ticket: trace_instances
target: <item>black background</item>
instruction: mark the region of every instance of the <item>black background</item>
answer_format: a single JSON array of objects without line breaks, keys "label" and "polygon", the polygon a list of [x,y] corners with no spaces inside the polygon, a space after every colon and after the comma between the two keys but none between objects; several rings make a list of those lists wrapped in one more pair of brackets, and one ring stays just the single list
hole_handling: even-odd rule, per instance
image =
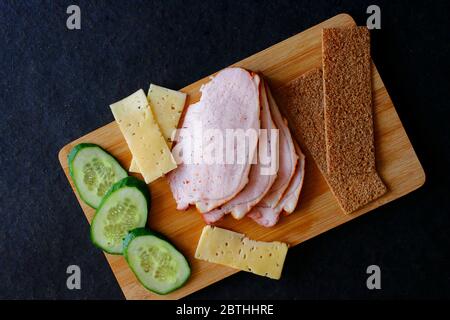
[{"label": "black background", "polygon": [[[58,163],[57,154],[63,145],[113,120],[108,105],[140,88],[147,88],[150,81],[171,88],[180,88],[337,14],[347,12],[361,25],[365,24],[367,5],[379,4],[382,14],[382,29],[372,32],[373,58],[427,174],[427,181],[424,187],[373,212],[306,242],[290,250],[282,279],[274,281],[246,273],[239,273],[194,294],[187,298],[251,299],[264,298],[282,299],[365,298],[450,298],[450,245],[449,112],[449,5],[447,1],[294,1],[8,1],[0,0],[0,298],[89,299],[122,299],[123,295],[102,253],[90,244],[88,224]],[[380,265],[382,273],[382,290],[369,291],[366,287],[366,267],[372,264]],[[66,267],[71,264],[80,265],[82,272],[82,289],[70,291],[66,287]],[[81,30],[69,31],[66,27],[66,7],[77,3],[81,9]]]}]

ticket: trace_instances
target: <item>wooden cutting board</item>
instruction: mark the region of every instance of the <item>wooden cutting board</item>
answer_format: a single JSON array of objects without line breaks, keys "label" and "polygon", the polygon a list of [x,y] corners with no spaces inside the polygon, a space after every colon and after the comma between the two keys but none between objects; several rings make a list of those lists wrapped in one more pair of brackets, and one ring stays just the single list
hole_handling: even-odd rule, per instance
[{"label": "wooden cutting board", "polygon": [[[292,215],[282,218],[276,226],[269,229],[259,226],[250,219],[236,220],[229,216],[222,220],[218,226],[244,233],[253,239],[267,241],[279,240],[294,246],[402,196],[422,186],[425,181],[425,174],[397,114],[393,104],[374,65],[373,67],[373,82],[375,134],[377,163],[378,169],[389,190],[386,195],[353,214],[347,215],[343,213],[313,161],[307,153],[305,182],[297,209]],[[192,276],[184,287],[166,296],[159,296],[149,292],[140,285],[122,257],[105,254],[107,259],[127,299],[178,299],[203,288],[236,272],[237,270],[211,263],[195,260],[194,254],[204,223],[194,208],[183,212],[177,211],[168,185],[163,177],[150,185],[152,197],[152,207],[149,217],[148,226],[168,236],[186,256],[192,266]],[[316,67],[321,67],[321,30],[325,27],[348,27],[356,25],[354,21],[348,14],[341,14],[235,64],[253,71],[261,72],[274,90],[283,84]],[[68,172],[67,156],[74,145],[83,142],[89,142],[99,144],[117,158],[126,169],[130,166],[131,155],[124,139],[117,125],[114,121],[70,143],[62,148],[59,154],[60,163],[73,189],[73,185]],[[198,101],[200,86],[209,81],[208,76],[180,90],[189,94],[189,104]],[[82,202],[77,195],[80,204],[89,222],[95,211]],[[124,97],[132,92],[123,92]]]}]

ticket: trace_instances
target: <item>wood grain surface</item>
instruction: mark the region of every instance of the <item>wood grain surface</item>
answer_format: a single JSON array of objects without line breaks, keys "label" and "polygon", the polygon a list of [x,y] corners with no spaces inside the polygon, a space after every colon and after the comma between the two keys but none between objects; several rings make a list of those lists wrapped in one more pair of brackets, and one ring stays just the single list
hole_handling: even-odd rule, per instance
[{"label": "wood grain surface", "polygon": [[[381,176],[390,190],[387,194],[353,214],[347,215],[343,213],[311,157],[307,153],[305,182],[296,211],[288,217],[282,217],[277,225],[271,228],[261,227],[248,218],[238,221],[229,216],[219,222],[218,226],[244,233],[252,239],[267,241],[279,240],[293,246],[353,219],[422,186],[425,181],[425,174],[411,144],[375,66],[373,66],[373,94],[377,166]],[[149,185],[152,196],[152,208],[149,215],[148,224],[151,228],[163,233],[183,252],[191,264],[192,272],[191,278],[185,286],[166,296],[160,296],[149,292],[141,286],[127,265],[123,257],[105,254],[107,259],[124,294],[127,299],[179,299],[239,271],[227,267],[194,259],[195,251],[204,223],[194,208],[182,212],[177,210],[166,179],[162,178]],[[239,62],[234,64],[256,72],[261,72],[274,90],[283,84],[316,67],[321,67],[321,30],[325,27],[348,27],[356,25],[354,21],[348,14],[341,14]],[[126,169],[130,166],[131,155],[117,124],[112,122],[64,146],[59,153],[59,161],[74,191],[74,187],[68,173],[67,155],[74,145],[83,142],[87,142],[99,144],[117,158]],[[206,77],[182,89],[189,96],[188,103],[194,103],[200,98],[199,87],[210,80]],[[83,203],[76,195],[86,217],[90,223],[95,211]],[[132,92],[123,92],[124,98]]]}]

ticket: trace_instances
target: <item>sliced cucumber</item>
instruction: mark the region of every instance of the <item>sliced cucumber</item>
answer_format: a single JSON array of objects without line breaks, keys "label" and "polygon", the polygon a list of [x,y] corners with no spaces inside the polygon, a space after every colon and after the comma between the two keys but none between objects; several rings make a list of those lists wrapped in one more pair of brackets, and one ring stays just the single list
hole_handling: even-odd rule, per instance
[{"label": "sliced cucumber", "polygon": [[69,171],[75,186],[80,197],[85,203],[94,208],[98,208],[103,197],[114,183],[127,176],[127,172],[121,167],[117,160],[99,146],[95,144],[85,143],[81,143],[72,149],[68,157],[69,167]]},{"label": "sliced cucumber", "polygon": [[124,255],[131,269],[143,286],[149,290],[158,294],[167,294],[183,286],[190,276],[191,271],[188,263],[185,257],[163,236],[144,228],[138,228],[129,233],[124,242]]},{"label": "sliced cucumber", "polygon": [[91,239],[94,244],[106,252],[113,254],[122,254],[123,250],[123,242],[129,231],[136,228],[145,226],[150,205],[150,195],[146,184],[142,181],[133,177],[126,177],[113,185],[105,196],[97,209],[91,224]]}]

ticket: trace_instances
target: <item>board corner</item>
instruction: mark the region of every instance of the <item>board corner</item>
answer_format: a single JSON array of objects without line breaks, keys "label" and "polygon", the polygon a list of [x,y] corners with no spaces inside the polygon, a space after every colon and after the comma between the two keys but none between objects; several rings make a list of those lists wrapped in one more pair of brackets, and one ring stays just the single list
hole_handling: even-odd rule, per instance
[{"label": "board corner", "polygon": [[67,164],[67,157],[69,153],[69,149],[71,148],[71,143],[68,143],[61,148],[58,153],[58,157],[60,164],[63,168],[63,169],[65,168],[65,164]]},{"label": "board corner", "polygon": [[354,19],[350,14],[346,12],[342,12],[335,16],[335,18],[342,18],[343,20],[347,20],[347,22],[355,26],[356,26],[356,23]]}]

